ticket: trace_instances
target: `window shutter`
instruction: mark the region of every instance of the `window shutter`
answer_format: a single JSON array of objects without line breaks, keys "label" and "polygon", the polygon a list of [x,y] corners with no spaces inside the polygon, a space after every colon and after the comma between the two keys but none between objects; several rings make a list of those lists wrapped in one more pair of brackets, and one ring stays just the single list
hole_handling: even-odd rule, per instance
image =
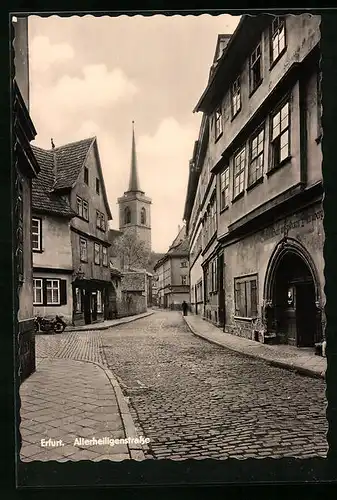
[{"label": "window shutter", "polygon": [[60,305],[66,305],[67,303],[67,280],[61,279],[60,282]]}]

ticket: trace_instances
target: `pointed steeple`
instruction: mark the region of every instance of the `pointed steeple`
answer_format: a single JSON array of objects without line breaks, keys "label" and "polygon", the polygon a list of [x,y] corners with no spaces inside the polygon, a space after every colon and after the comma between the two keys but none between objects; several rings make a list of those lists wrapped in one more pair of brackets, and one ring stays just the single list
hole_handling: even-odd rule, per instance
[{"label": "pointed steeple", "polygon": [[137,162],[136,151],[135,140],[134,125],[134,121],[132,121],[132,143],[131,164],[131,168],[130,175],[128,192],[141,192],[141,190],[139,186],[139,181],[137,169]]}]

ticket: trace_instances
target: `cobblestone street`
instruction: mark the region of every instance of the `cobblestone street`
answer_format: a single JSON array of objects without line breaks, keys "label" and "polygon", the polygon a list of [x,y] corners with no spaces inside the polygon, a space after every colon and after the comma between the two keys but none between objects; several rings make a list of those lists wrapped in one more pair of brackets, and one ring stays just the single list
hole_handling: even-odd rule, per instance
[{"label": "cobblestone street", "polygon": [[247,358],[193,336],[179,312],[159,312],[150,317],[106,331],[101,336],[107,364],[118,379],[131,405],[134,420],[139,427],[139,432],[151,440],[146,457],[179,459],[188,458],[213,458],[224,459],[230,457],[242,458],[287,457],[309,458],[315,456],[325,457],[327,452],[326,434],[327,430],[325,391],[325,380],[304,377],[287,370],[270,366],[260,360]]}]

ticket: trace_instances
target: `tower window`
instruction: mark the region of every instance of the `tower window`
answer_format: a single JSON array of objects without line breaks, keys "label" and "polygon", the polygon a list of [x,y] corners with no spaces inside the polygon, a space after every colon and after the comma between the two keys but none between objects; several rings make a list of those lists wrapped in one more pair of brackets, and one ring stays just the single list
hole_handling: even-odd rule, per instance
[{"label": "tower window", "polygon": [[126,207],[124,211],[124,216],[125,224],[130,224],[131,222],[131,211],[129,207]]},{"label": "tower window", "polygon": [[146,223],[146,213],[145,208],[142,208],[141,211],[141,224],[145,225]]}]

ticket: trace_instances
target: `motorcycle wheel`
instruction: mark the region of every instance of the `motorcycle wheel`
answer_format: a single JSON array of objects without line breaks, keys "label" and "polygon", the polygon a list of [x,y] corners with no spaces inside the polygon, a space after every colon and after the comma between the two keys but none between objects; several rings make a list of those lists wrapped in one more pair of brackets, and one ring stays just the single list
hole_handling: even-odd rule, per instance
[{"label": "motorcycle wheel", "polygon": [[57,333],[63,333],[63,332],[65,328],[65,324],[64,324],[60,322],[56,322],[54,325],[54,332]]}]

